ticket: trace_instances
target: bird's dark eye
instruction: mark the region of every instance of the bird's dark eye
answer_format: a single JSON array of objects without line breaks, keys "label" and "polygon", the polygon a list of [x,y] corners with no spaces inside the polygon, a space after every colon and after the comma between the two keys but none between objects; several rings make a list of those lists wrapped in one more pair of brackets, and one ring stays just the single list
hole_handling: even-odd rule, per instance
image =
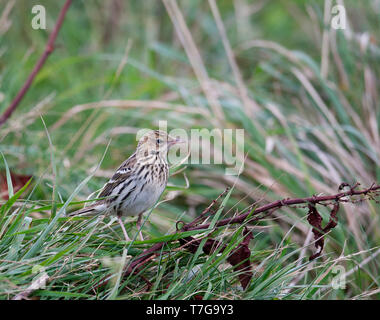
[{"label": "bird's dark eye", "polygon": [[159,144],[163,141],[160,139],[158,139],[156,140],[157,144]]}]

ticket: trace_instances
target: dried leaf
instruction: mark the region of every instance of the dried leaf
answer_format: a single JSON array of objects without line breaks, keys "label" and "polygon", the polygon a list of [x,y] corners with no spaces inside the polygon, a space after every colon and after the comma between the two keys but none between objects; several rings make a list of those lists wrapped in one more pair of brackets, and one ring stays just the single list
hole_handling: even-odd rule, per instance
[{"label": "dried leaf", "polygon": [[[190,236],[185,238],[179,239],[179,241],[182,246],[187,244],[186,249],[192,253],[196,252],[201,242],[201,240],[196,240],[192,237]],[[207,239],[202,249],[204,253],[209,255],[210,254],[217,248],[222,245],[220,242],[213,239]],[[220,252],[222,252],[225,248],[225,246],[224,245]]]},{"label": "dried leaf", "polygon": [[242,286],[245,290],[249,284],[253,275],[251,269],[251,265],[250,258],[251,252],[249,248],[249,243],[252,238],[253,240],[253,235],[251,231],[246,227],[243,232],[244,239],[239,245],[237,249],[236,248],[226,260],[234,267],[234,271],[242,271],[239,275],[239,279]]},{"label": "dried leaf", "polygon": [[320,248],[318,252],[309,257],[309,261],[313,260],[318,257],[319,257],[322,252],[324,246],[324,242],[321,223],[322,223],[322,218],[314,205],[309,204],[308,206],[309,210],[308,217],[307,219],[311,226],[313,226],[313,227],[312,231],[314,235],[314,239],[316,239],[315,246],[317,249]]},{"label": "dried leaf", "polygon": [[323,235],[333,228],[337,225],[337,218],[336,216],[339,209],[339,204],[340,203],[336,202],[331,212],[330,213],[330,217],[329,221],[325,227],[326,228],[322,228],[322,218],[314,205],[308,204],[309,211],[307,220],[313,228],[312,231],[314,235],[314,240],[316,238],[315,247],[320,250],[311,256],[310,255],[309,261],[313,260],[321,255],[324,245],[324,240]]},{"label": "dried leaf", "polygon": [[[14,192],[16,192],[24,186],[32,177],[33,176],[27,175],[21,175],[11,172],[12,185],[13,185]],[[4,172],[0,172],[0,198],[7,200],[9,199],[8,192],[8,186],[7,182],[6,173]]]},{"label": "dried leaf", "polygon": [[323,230],[324,232],[325,233],[326,233],[332,229],[337,225],[338,220],[337,216],[336,216],[339,209],[339,202],[336,202],[331,212],[330,213],[330,218],[328,223]]},{"label": "dried leaf", "polygon": [[[246,227],[243,232],[244,238],[237,248],[228,256],[227,261],[234,267],[234,271],[242,271],[239,275],[239,279],[241,284],[244,289],[248,286],[253,275],[251,268],[251,264],[249,259],[251,254],[250,250],[248,246],[250,241],[253,237],[252,233]],[[224,245],[219,241],[212,239],[207,239],[202,249],[204,253],[209,255],[218,249],[220,253],[226,249],[226,245]],[[192,237],[187,237],[179,240],[181,245],[186,245],[186,249],[194,254],[196,252],[202,240],[196,240]]]}]

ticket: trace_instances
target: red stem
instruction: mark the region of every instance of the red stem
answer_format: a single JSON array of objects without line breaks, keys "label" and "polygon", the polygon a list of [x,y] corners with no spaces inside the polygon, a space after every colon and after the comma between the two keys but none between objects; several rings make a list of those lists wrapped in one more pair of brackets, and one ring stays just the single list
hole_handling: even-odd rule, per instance
[{"label": "red stem", "polygon": [[[257,215],[264,212],[284,206],[294,205],[298,204],[315,203],[330,201],[338,201],[342,198],[348,196],[359,195],[364,194],[375,191],[380,190],[380,185],[374,185],[367,189],[356,191],[353,188],[349,191],[327,196],[315,196],[304,198],[285,199],[276,201],[255,209],[252,215]],[[250,210],[233,218],[228,218],[220,221],[215,224],[215,227],[218,227],[230,224],[242,223],[248,216],[252,209],[252,205]],[[187,228],[186,227],[186,231],[192,230],[196,230],[205,229],[209,228],[210,224],[204,224],[193,227]]]},{"label": "red stem", "polygon": [[66,0],[66,1],[60,12],[55,26],[52,32],[49,37],[47,44],[43,53],[31,72],[28,77],[24,84],[14,99],[5,111],[0,118],[0,126],[4,124],[14,111],[17,107],[25,95],[32,83],[35,77],[44,64],[48,57],[54,49],[54,44],[64,19],[66,13],[68,9],[71,4],[72,0]]}]

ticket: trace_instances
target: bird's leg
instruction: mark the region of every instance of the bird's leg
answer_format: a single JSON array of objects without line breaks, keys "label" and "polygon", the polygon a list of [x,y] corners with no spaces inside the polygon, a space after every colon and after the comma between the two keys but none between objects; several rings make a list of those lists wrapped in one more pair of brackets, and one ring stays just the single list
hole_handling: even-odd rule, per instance
[{"label": "bird's leg", "polygon": [[142,219],[143,215],[143,213],[141,213],[138,215],[137,224],[136,222],[137,228],[139,231],[139,236],[141,241],[144,241],[144,238],[143,238],[141,230],[140,231]]},{"label": "bird's leg", "polygon": [[120,215],[118,215],[118,221],[122,229],[124,236],[126,240],[127,241],[131,241],[131,240],[128,235],[125,228],[124,224]]}]

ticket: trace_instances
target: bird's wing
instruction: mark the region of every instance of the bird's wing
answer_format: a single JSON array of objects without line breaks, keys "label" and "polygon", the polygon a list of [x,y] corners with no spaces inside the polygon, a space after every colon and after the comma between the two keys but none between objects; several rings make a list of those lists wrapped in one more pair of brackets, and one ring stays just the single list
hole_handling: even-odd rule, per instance
[{"label": "bird's wing", "polygon": [[136,164],[137,160],[136,157],[136,153],[133,153],[128,159],[124,161],[116,171],[110,180],[106,183],[101,191],[98,196],[100,198],[104,197],[108,197],[112,195],[112,191],[121,183],[123,182],[130,177],[133,172],[133,169]]}]

